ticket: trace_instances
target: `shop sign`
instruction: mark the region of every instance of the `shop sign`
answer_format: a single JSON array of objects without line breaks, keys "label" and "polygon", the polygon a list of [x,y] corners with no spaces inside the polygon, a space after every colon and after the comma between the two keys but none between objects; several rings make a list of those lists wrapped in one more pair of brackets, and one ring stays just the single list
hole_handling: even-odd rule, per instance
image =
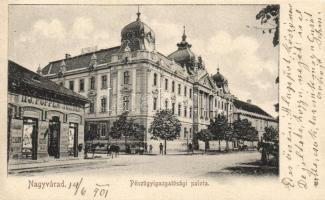
[{"label": "shop sign", "polygon": [[80,112],[80,107],[76,106],[74,106],[58,103],[50,100],[46,100],[44,99],[38,98],[22,95],[20,95],[20,98],[19,98],[22,103],[32,104],[33,105],[38,105],[53,108],[66,110],[71,111]]}]

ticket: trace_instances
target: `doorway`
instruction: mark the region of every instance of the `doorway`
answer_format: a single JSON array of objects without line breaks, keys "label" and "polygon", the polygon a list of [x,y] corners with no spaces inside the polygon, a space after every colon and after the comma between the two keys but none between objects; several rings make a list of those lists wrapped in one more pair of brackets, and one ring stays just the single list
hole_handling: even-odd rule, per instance
[{"label": "doorway", "polygon": [[69,123],[69,127],[68,144],[68,151],[70,156],[78,157],[78,124],[76,123]]},{"label": "doorway", "polygon": [[31,157],[32,160],[37,160],[37,156],[38,140],[38,120],[34,118],[23,118],[23,138],[22,151],[22,155],[26,157],[27,158]]},{"label": "doorway", "polygon": [[60,156],[60,120],[58,116],[53,116],[51,120],[50,119],[49,130],[50,130],[48,144],[48,150],[49,156],[54,156],[54,158],[59,158]]}]

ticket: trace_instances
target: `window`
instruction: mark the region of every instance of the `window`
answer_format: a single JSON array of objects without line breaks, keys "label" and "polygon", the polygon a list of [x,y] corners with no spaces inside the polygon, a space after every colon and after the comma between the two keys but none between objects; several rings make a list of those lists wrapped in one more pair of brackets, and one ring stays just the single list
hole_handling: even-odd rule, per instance
[{"label": "window", "polygon": [[155,87],[157,84],[157,75],[158,74],[154,73],[154,78],[153,83]]},{"label": "window", "polygon": [[73,91],[74,91],[74,81],[69,81],[69,89]]},{"label": "window", "polygon": [[123,109],[124,111],[128,111],[129,109],[129,97],[128,96],[124,96],[123,99]]},{"label": "window", "polygon": [[79,91],[82,92],[84,91],[84,79],[80,79],[79,82]]},{"label": "window", "polygon": [[153,100],[153,110],[156,110],[157,108],[157,100],[156,96]]},{"label": "window", "polygon": [[167,111],[168,107],[168,100],[165,100],[165,108]]},{"label": "window", "polygon": [[175,114],[175,103],[172,103],[172,114]]},{"label": "window", "polygon": [[187,129],[188,128],[184,127],[184,138],[187,138]]},{"label": "window", "polygon": [[104,96],[101,100],[101,112],[106,112],[107,110],[107,98],[105,97]]},{"label": "window", "polygon": [[190,128],[189,131],[189,137],[192,138],[192,128]]},{"label": "window", "polygon": [[90,80],[90,89],[93,89],[91,90],[95,89],[95,77],[91,77]]},{"label": "window", "polygon": [[165,90],[168,90],[168,79],[165,79]]},{"label": "window", "polygon": [[102,83],[101,81],[101,87],[102,89],[106,89],[107,87],[107,77],[108,76],[104,75],[100,78],[103,78],[101,79]]},{"label": "window", "polygon": [[178,116],[181,116],[181,104],[179,104],[178,107]]},{"label": "window", "polygon": [[175,92],[175,83],[176,82],[172,81],[172,92]]},{"label": "window", "polygon": [[89,113],[94,113],[95,111],[95,107],[94,102],[90,102],[89,111]]},{"label": "window", "polygon": [[184,117],[187,117],[187,106],[184,106]]},{"label": "window", "polygon": [[189,92],[189,98],[192,98],[192,89],[190,87]]},{"label": "window", "polygon": [[106,135],[106,124],[101,124],[100,127],[100,135],[101,137],[105,137]]},{"label": "window", "polygon": [[190,107],[189,110],[189,116],[191,119],[192,115],[192,107]]},{"label": "window", "polygon": [[180,96],[181,92],[181,84],[178,84],[178,93]]},{"label": "window", "polygon": [[129,77],[129,73],[130,72],[126,71],[124,73],[124,84],[129,84],[129,80],[130,82]]},{"label": "window", "polygon": [[184,95],[186,98],[187,94],[187,88],[188,87],[184,86]]},{"label": "window", "polygon": [[221,109],[223,110],[224,109],[224,105],[222,101],[221,103]]}]

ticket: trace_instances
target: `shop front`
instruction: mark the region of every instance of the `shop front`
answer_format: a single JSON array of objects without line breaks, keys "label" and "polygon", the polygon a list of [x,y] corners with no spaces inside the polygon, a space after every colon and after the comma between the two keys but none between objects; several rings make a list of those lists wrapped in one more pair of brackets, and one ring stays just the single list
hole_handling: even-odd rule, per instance
[{"label": "shop front", "polygon": [[[55,84],[31,71],[27,71],[16,65],[12,66],[9,62],[9,72],[20,72],[21,79],[14,77],[9,74],[8,103],[8,158],[9,162],[32,160],[66,159],[83,157],[82,151],[84,147],[84,127],[85,105],[88,100],[76,94],[67,91],[67,89]],[[42,87],[30,81],[27,81],[28,75],[32,75],[38,77],[38,82]]]}]

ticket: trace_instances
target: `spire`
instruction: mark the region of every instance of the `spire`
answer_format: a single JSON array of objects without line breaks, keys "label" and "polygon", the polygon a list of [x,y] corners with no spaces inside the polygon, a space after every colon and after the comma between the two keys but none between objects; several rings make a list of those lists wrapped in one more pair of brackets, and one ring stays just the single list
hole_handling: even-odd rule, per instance
[{"label": "spire", "polygon": [[217,69],[217,73],[219,73],[219,65],[218,63]]},{"label": "spire", "polygon": [[187,38],[185,31],[185,26],[184,24],[183,29],[182,41],[186,41],[186,36]]},{"label": "spire", "polygon": [[140,21],[140,16],[141,14],[139,10],[139,4],[138,6],[137,19],[137,21]]},{"label": "spire", "polygon": [[182,49],[191,48],[191,44],[190,44],[186,41],[187,35],[186,37],[185,25],[183,26],[183,30],[182,41],[179,43],[177,43],[178,49]]}]

